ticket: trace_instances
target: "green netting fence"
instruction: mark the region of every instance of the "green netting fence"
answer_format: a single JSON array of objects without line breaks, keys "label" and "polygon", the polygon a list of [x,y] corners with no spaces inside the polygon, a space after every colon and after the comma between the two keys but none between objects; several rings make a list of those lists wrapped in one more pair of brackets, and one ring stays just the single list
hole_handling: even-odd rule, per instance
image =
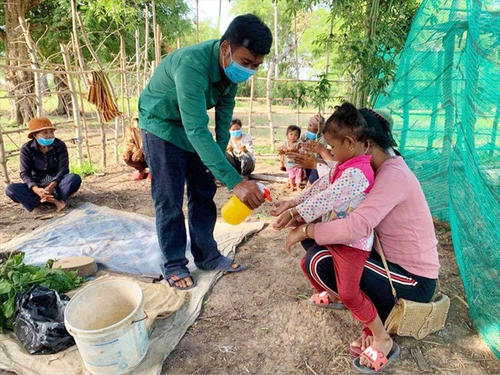
[{"label": "green netting fence", "polygon": [[378,98],[376,108],[390,108],[394,118],[394,131],[399,141],[399,149],[421,182],[433,215],[450,222],[457,261],[464,284],[471,316],[477,330],[496,356],[500,359],[500,206],[499,202],[500,184],[500,138],[498,134],[500,111],[500,0],[424,0],[414,19],[405,47],[401,55],[396,78],[387,95]]}]

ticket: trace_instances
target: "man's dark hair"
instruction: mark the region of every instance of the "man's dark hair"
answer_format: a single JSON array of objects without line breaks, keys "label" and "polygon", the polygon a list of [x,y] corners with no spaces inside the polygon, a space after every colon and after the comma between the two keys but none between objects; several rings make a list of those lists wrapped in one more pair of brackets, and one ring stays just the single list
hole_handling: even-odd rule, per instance
[{"label": "man's dark hair", "polygon": [[221,42],[227,40],[233,48],[242,46],[246,48],[256,55],[267,55],[270,51],[272,43],[272,34],[269,28],[256,16],[252,14],[246,14],[235,17],[221,38]]},{"label": "man's dark hair", "polygon": [[233,120],[232,118],[231,125],[235,125],[234,124],[241,126],[239,127],[242,127],[242,123],[240,119],[236,118],[234,118]]},{"label": "man's dark hair", "polygon": [[287,135],[292,132],[298,132],[298,133],[299,138],[301,134],[301,130],[300,127],[299,127],[295,125],[291,125],[289,126],[288,127],[286,133]]}]

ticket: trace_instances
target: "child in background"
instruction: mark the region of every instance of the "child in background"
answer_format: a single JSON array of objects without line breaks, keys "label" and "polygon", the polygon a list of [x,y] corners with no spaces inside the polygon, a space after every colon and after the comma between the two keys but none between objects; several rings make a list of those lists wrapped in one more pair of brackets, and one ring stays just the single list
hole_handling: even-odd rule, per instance
[{"label": "child in background", "polygon": [[287,139],[281,147],[280,146],[279,152],[281,156],[281,162],[282,168],[286,166],[286,171],[288,172],[289,180],[289,188],[293,191],[295,191],[297,187],[301,186],[303,170],[288,157],[287,158],[286,153],[295,151],[296,153],[299,149],[299,141],[301,130],[298,126],[291,125],[287,128],[286,137]]}]

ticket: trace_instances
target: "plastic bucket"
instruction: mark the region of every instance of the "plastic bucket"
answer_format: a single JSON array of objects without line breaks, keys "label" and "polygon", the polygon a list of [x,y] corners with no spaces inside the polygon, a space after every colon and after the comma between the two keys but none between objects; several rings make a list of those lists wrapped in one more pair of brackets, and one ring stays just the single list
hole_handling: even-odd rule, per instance
[{"label": "plastic bucket", "polygon": [[141,288],[134,282],[127,280],[108,280],[93,284],[83,289],[72,298],[66,307],[64,321],[67,330],[74,338],[81,356],[88,371],[95,375],[120,374],[126,373],[138,365],[146,354],[148,347],[148,335],[146,325],[146,314],[144,310],[144,300]]}]

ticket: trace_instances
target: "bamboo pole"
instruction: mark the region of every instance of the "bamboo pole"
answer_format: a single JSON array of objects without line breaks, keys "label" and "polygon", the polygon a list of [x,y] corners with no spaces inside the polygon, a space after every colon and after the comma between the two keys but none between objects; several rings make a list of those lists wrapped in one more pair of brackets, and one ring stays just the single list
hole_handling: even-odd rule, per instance
[{"label": "bamboo pole", "polygon": [[152,0],[151,5],[152,12],[153,32],[154,40],[155,60],[157,65],[159,64],[161,57],[160,45],[159,38],[159,28],[157,23],[156,14],[156,9],[155,2],[156,1]]},{"label": "bamboo pole", "polygon": [[[83,23],[81,20],[78,12],[76,12],[76,19],[80,28],[81,34],[86,44],[87,48],[93,57],[99,68],[104,74],[105,70],[104,66],[100,60],[91,44],[86,31],[84,27]],[[114,102],[117,102],[117,97],[113,86],[109,81],[109,85],[113,99]],[[120,71],[119,69],[118,72]]]},{"label": "bamboo pole", "polygon": [[[81,52],[81,48],[79,39],[78,35],[77,18],[77,14],[75,0],[71,0],[72,18],[72,25],[73,41],[74,53],[78,60],[81,73],[85,69],[85,65],[83,57]],[[86,74],[82,73],[82,77],[86,86],[86,90],[90,87],[90,83]]]},{"label": "bamboo pole", "polygon": [[140,38],[139,31],[137,28],[135,31],[135,48],[136,52],[135,54],[136,62],[135,60],[136,74],[136,93],[137,97],[139,97],[142,90],[141,83],[141,57]]},{"label": "bamboo pole", "polygon": [[[78,89],[78,93],[80,97],[81,108],[83,115],[81,118],[83,123],[84,135],[88,161],[92,164],[92,160],[89,146],[88,129],[85,113],[85,105],[84,107],[85,100],[81,87],[81,80],[77,78]],[[73,32],[72,36],[72,40],[73,48],[75,56],[75,61],[76,69],[79,69],[79,64],[77,56],[79,55],[79,49],[77,49],[77,44],[76,40],[78,37]],[[84,77],[86,75],[81,75]]]},{"label": "bamboo pole", "polygon": [[126,105],[126,116],[129,121],[131,116],[130,101],[128,89],[128,81],[126,69],[126,56],[125,43],[122,35],[120,33],[120,59],[122,71],[123,88],[123,92],[122,95],[124,95],[126,99],[125,103]]},{"label": "bamboo pole", "polygon": [[300,108],[298,100],[299,100],[299,69],[298,48],[298,43],[297,22],[297,16],[295,11],[294,16],[294,34],[295,46],[296,46],[295,50],[295,54],[296,76],[296,88],[297,104],[296,121],[296,125],[299,126],[300,120]]},{"label": "bamboo pole", "polygon": [[196,0],[196,42],[199,43],[199,0]]},{"label": "bamboo pole", "polygon": [[145,34],[144,55],[144,62],[143,79],[143,83],[142,87],[146,86],[147,79],[148,59],[148,55],[149,35],[149,30],[148,11],[148,7],[146,4],[145,9]]},{"label": "bamboo pole", "polygon": [[177,49],[180,49],[181,47],[181,39],[179,36],[177,39]]},{"label": "bamboo pole", "polygon": [[[275,0],[274,3],[274,53],[276,60],[278,56],[278,27],[278,0]],[[275,79],[278,79],[279,71],[279,64],[275,64]]]},{"label": "bamboo pole", "polygon": [[[77,153],[77,158],[78,166],[81,167],[83,163],[82,140],[82,128],[80,116],[80,112],[78,104],[78,96],[76,92],[75,84],[72,76],[68,74],[67,76],[69,88],[70,88],[72,99],[73,117],[75,124],[76,131]],[[68,52],[66,48],[62,43],[60,46],[66,70],[70,71],[71,67],[70,60]]]},{"label": "bamboo pole", "polygon": [[[28,49],[27,47],[31,60],[31,64],[32,68],[36,69],[40,68],[36,50],[34,43],[30,36],[26,22],[22,17],[18,18]],[[35,71],[34,76],[34,81],[37,103],[37,116],[42,118],[43,114],[43,107],[41,81],[41,73]]]},{"label": "bamboo pole", "polygon": [[99,127],[101,139],[101,161],[103,169],[105,169],[107,165],[107,158],[106,149],[107,143],[105,130],[104,126],[104,122],[99,112],[97,112],[98,116],[98,120],[100,127]]},{"label": "bamboo pole", "polygon": [[271,94],[271,77],[273,72],[274,64],[277,63],[273,60],[267,74],[266,93],[267,114],[269,127],[269,131],[271,150],[273,152],[275,152],[275,137],[274,130],[272,113]]},{"label": "bamboo pole", "polygon": [[254,91],[254,85],[255,81],[253,75],[250,80],[250,104],[248,120],[248,134],[250,134],[251,136],[252,128],[253,107]]},{"label": "bamboo pole", "polygon": [[4,183],[9,184],[10,182],[7,165],[7,156],[6,158],[4,143],[2,134],[2,130],[0,127],[0,165],[2,169],[2,171],[4,175]]},{"label": "bamboo pole", "polygon": [[119,159],[119,126],[120,128],[119,121],[119,117],[115,117],[114,120],[114,155],[115,163],[118,163]]}]

